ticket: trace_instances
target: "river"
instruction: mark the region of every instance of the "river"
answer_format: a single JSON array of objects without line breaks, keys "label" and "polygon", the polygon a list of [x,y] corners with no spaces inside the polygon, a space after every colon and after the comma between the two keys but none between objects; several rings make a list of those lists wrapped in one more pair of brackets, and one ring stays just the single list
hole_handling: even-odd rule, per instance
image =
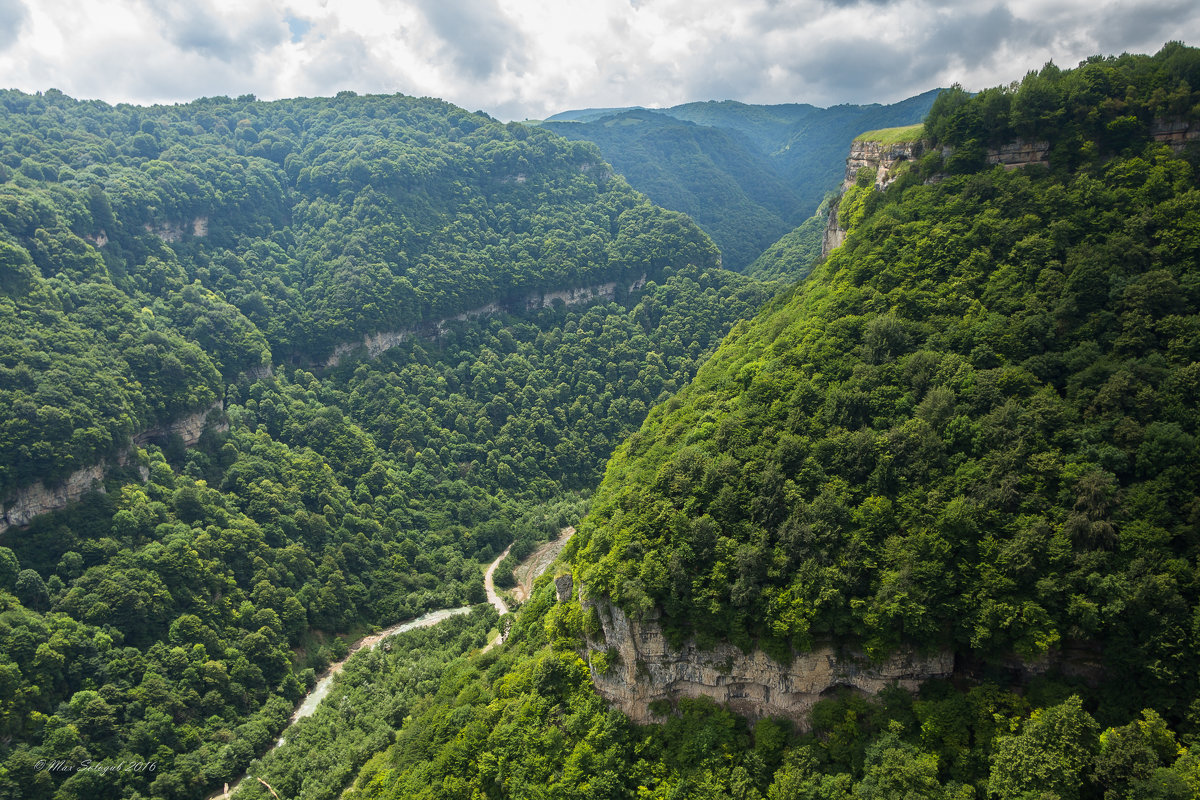
[{"label": "river", "polygon": [[[331,665],[304,698],[289,720],[288,727],[305,717],[311,716],[332,688],[335,677],[343,668],[348,659],[361,650],[373,648],[387,637],[415,629],[429,627],[454,616],[470,613],[471,605],[453,608],[435,610],[415,619],[398,623],[379,632],[363,637],[352,644],[346,657]],[[510,544],[485,570],[485,589],[489,601],[502,616],[510,611],[495,589],[493,578],[495,570],[512,549]],[[224,790],[209,797],[208,800],[220,800],[231,797],[249,776],[244,773],[231,789],[227,783]],[[285,729],[272,749],[285,744],[287,728]],[[484,648],[484,652],[501,643],[502,637],[498,637]],[[564,529],[559,541],[564,542],[575,529]],[[540,565],[542,571],[547,567],[548,563]]]}]

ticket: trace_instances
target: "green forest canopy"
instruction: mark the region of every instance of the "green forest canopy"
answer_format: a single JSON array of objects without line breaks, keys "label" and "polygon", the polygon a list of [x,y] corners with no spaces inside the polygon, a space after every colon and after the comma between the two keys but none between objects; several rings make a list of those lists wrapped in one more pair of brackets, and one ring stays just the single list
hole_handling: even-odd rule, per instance
[{"label": "green forest canopy", "polygon": [[[594,149],[425,99],[350,96],[271,103],[217,97],[182,106],[138,108],[8,92],[0,96],[0,498],[39,479],[49,483],[108,457],[107,490],[0,539],[0,798],[199,798],[231,781],[275,740],[316,670],[344,654],[349,636],[432,610],[484,602],[482,567],[509,543],[544,540],[578,519],[613,447],[639,425],[650,407],[684,385],[732,324],[762,304],[770,289],[717,267],[713,243],[684,216],[652,207],[601,162]],[[445,323],[438,338],[412,338],[376,361],[353,360],[319,374],[304,369],[338,344],[495,302],[519,312]],[[207,431],[192,450],[168,435],[120,462],[134,434],[222,402],[229,432]],[[615,297],[585,307],[524,310],[523,294],[619,281]],[[57,774],[35,766],[55,758],[156,763],[154,772]],[[454,636],[447,644],[456,656],[475,639]]]},{"label": "green forest canopy", "polygon": [[[936,152],[881,194],[863,186],[848,199],[861,211],[844,245],[803,284],[736,329],[688,387],[651,413],[643,427],[614,456],[587,519],[568,549],[577,582],[638,614],[657,604],[674,634],[767,647],[779,656],[831,636],[882,655],[900,643],[950,647],[981,666],[973,679],[928,682],[916,696],[892,690],[872,699],[848,692],[818,702],[804,734],[782,720],[747,721],[701,700],[679,700],[660,725],[636,726],[598,700],[590,683],[583,636],[596,622],[577,601],[555,602],[555,587],[543,579],[503,649],[452,664],[434,695],[399,730],[395,742],[360,771],[352,796],[370,798],[740,798],[848,800],[855,798],[1193,798],[1200,795],[1200,709],[1197,698],[1197,424],[1200,191],[1196,145],[1177,153],[1149,138],[1161,95],[1189,92],[1187,118],[1195,123],[1200,52],[1170,45],[1157,55],[1091,60],[1075,71],[1048,70],[1000,93],[1018,108],[1047,73],[1058,100],[1099,72],[1120,96],[1095,96],[1096,115],[1072,105],[1079,129],[1039,128],[1055,146],[1049,167],[1007,172]],[[1099,684],[1056,672],[1018,682],[1004,663],[1059,653],[1100,669]],[[971,120],[989,101],[987,92],[936,108],[928,127],[938,130],[948,112]],[[1139,119],[1140,135],[1122,141],[1108,138],[1113,115]],[[588,653],[591,669],[613,654]]]}]

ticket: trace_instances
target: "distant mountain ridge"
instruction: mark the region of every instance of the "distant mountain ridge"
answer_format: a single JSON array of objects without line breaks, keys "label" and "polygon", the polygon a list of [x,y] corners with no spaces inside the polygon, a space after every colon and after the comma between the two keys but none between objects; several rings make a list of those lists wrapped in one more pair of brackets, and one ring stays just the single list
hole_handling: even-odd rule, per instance
[{"label": "distant mountain ridge", "polygon": [[773,243],[813,214],[826,194],[839,184],[844,153],[855,136],[865,130],[917,123],[923,119],[941,89],[934,89],[891,105],[841,105],[823,108],[805,104],[752,105],[734,101],[695,102],[663,109],[635,107],[567,110],[548,118],[541,126],[569,139],[594,142],[614,168],[657,204],[689,214],[718,242],[726,268],[741,270],[751,263]]}]

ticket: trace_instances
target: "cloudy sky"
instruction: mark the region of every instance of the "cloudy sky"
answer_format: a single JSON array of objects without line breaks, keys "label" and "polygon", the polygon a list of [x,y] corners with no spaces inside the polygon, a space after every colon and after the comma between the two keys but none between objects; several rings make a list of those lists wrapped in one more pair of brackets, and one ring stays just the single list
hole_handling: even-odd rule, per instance
[{"label": "cloudy sky", "polygon": [[754,103],[890,102],[956,81],[975,89],[1010,81],[1050,60],[1067,67],[1094,53],[1154,52],[1170,38],[1200,44],[1200,4],[1192,0],[1014,0],[999,2],[932,0],[335,0],[0,0],[0,86],[32,91],[56,88],[76,97],[141,103],[184,101],[200,96],[254,93],[261,98],[332,94],[342,89],[435,96],[506,119],[539,118],[569,108],[634,105],[661,106],[702,99],[734,99]]}]

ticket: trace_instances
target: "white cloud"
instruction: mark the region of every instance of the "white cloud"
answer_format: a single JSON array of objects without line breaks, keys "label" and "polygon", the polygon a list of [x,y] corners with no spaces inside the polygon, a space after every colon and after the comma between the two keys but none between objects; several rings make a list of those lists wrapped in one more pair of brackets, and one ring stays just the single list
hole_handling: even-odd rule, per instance
[{"label": "white cloud", "polygon": [[889,102],[956,80],[974,89],[1008,82],[1052,59],[1067,67],[1096,52],[1154,52],[1168,39],[1200,42],[1200,8],[1188,0],[1016,0],[951,4],[948,0],[592,0],[584,4],[547,0],[357,0],[337,3],[326,0],[38,0],[0,0],[0,74],[10,87],[33,91],[56,87],[74,96],[136,102],[182,102],[202,95],[254,93],[263,98],[333,93],[342,89],[436,96],[504,118],[541,117],[562,109],[588,106],[667,105],[702,99],[737,99],[749,102]]}]

